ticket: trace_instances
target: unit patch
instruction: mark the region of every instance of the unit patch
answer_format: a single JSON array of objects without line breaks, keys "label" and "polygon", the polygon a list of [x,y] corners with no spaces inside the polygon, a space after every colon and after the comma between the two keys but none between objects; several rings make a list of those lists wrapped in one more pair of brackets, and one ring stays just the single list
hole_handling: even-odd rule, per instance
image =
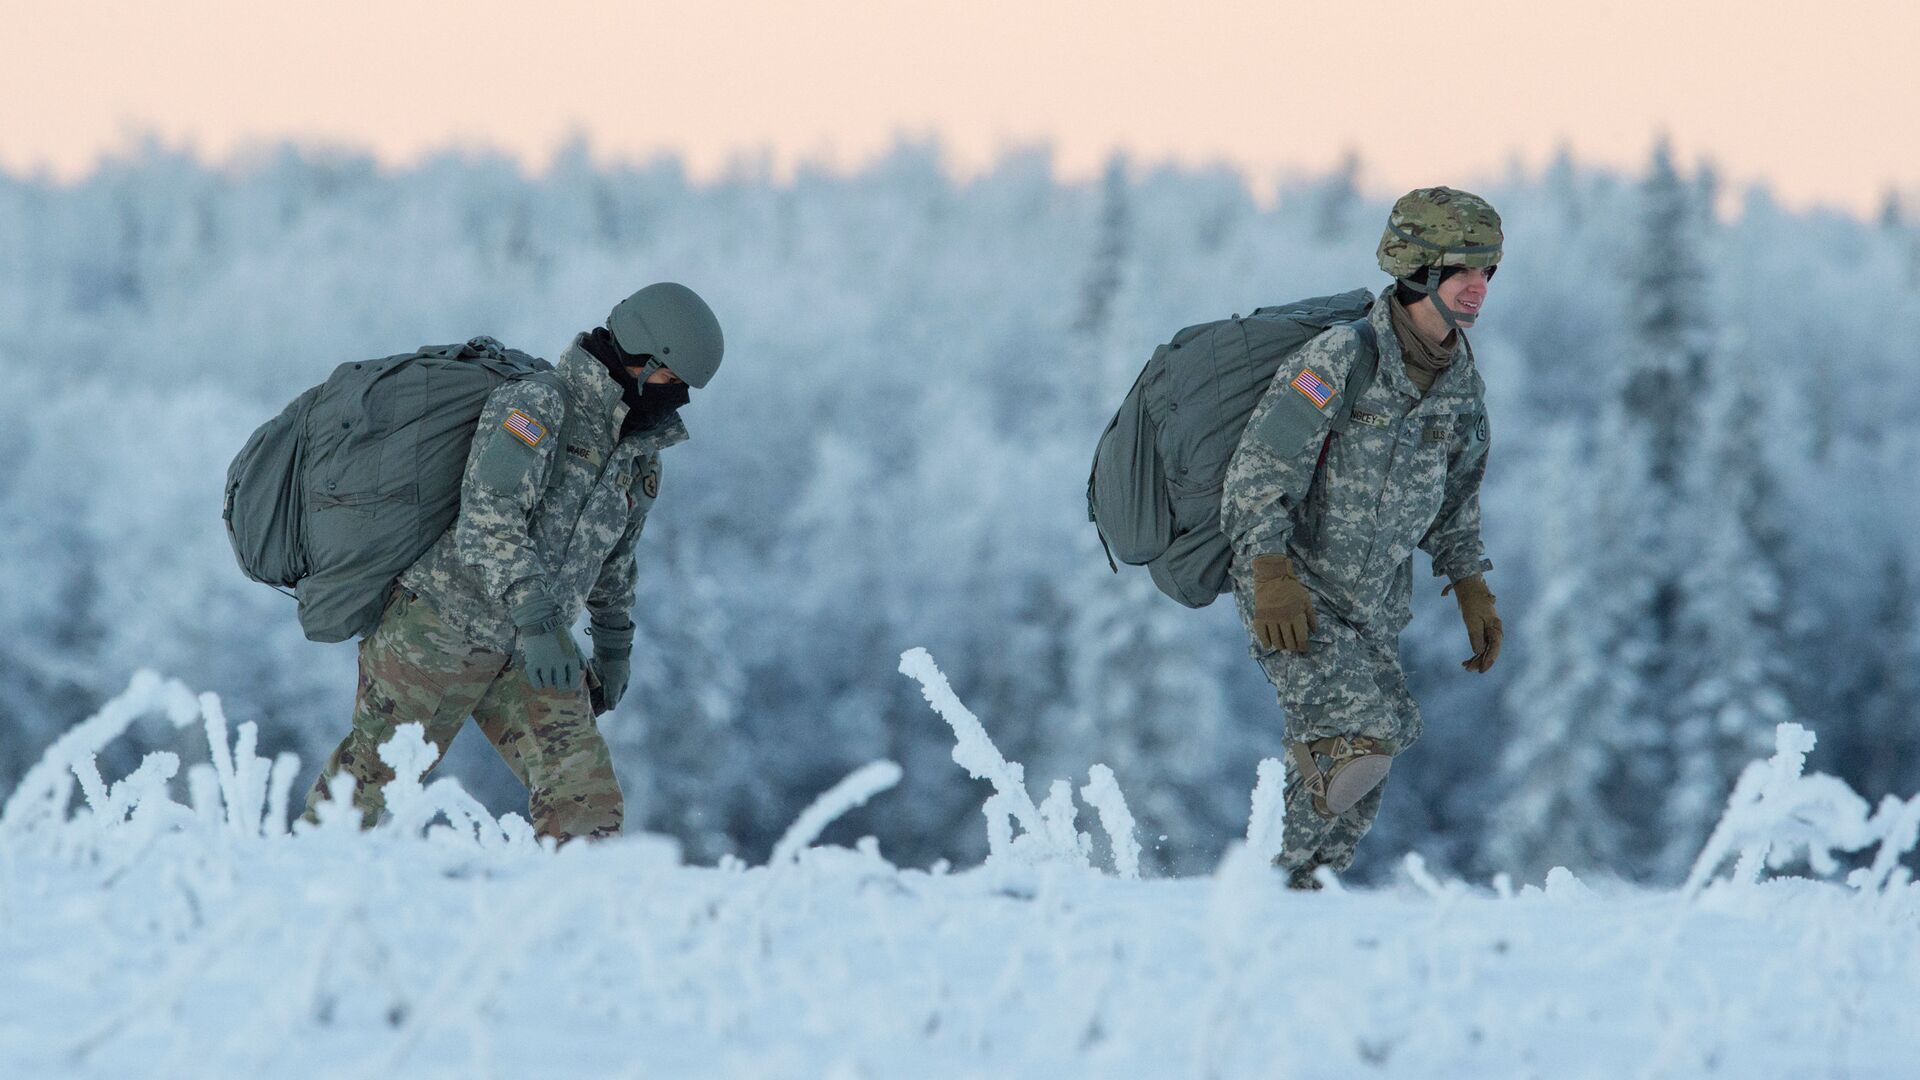
[{"label": "unit patch", "polygon": [[548,432],[546,427],[517,408],[510,412],[503,425],[506,430],[528,446],[537,448],[544,439]]},{"label": "unit patch", "polygon": [[1334,393],[1333,388],[1316,375],[1310,368],[1305,368],[1292,380],[1290,385],[1313,403],[1315,407],[1324,410]]},{"label": "unit patch", "polygon": [[659,487],[660,477],[658,473],[649,473],[642,478],[642,490],[649,499],[657,498]]}]

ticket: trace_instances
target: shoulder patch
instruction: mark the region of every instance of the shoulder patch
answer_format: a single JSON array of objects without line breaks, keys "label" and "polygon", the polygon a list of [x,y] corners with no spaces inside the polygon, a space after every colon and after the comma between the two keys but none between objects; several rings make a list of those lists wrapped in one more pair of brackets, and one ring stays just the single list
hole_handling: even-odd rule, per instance
[{"label": "shoulder patch", "polygon": [[537,448],[548,434],[547,427],[519,409],[512,409],[502,425],[506,430],[528,446]]},{"label": "shoulder patch", "polygon": [[1310,367],[1305,367],[1291,380],[1290,385],[1309,400],[1318,409],[1324,410],[1335,394],[1334,388],[1314,373]]},{"label": "shoulder patch", "polygon": [[651,472],[642,477],[642,488],[645,495],[650,499],[655,499],[658,495],[660,480],[660,475],[656,472]]}]

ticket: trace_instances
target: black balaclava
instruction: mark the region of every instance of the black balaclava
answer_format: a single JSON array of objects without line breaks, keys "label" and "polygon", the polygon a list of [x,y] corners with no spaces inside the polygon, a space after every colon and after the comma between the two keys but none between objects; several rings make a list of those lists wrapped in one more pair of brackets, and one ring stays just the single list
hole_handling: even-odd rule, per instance
[{"label": "black balaclava", "polygon": [[645,384],[629,375],[628,366],[643,366],[649,358],[626,353],[604,326],[588,332],[582,346],[603,365],[621,389],[623,401],[628,409],[620,431],[621,439],[636,433],[650,432],[671,420],[678,410],[690,401],[690,392],[685,383]]}]

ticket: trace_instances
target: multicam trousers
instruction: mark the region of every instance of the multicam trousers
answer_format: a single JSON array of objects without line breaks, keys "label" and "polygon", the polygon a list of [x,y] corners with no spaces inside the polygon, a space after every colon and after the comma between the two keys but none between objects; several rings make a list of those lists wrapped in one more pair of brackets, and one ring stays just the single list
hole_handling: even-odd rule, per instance
[{"label": "multicam trousers", "polygon": [[[1418,739],[1422,723],[1418,704],[1409,692],[1399,663],[1397,638],[1364,634],[1334,614],[1320,611],[1305,654],[1266,651],[1255,640],[1251,651],[1276,690],[1285,718],[1284,738],[1291,744],[1342,735],[1370,737],[1381,741],[1389,754],[1399,755]],[[1369,831],[1380,808],[1385,781],[1342,815],[1329,819],[1315,810],[1293,754],[1286,755],[1284,848],[1277,862],[1300,880],[1322,865],[1340,872],[1352,864],[1358,842]],[[1236,573],[1236,598],[1251,635],[1252,583]]]},{"label": "multicam trousers", "polygon": [[538,834],[562,839],[617,836],[623,819],[623,802],[606,743],[599,734],[585,687],[537,691],[510,654],[478,647],[443,622],[430,606],[407,589],[397,588],[376,629],[360,644],[358,688],[351,731],[331,756],[307,799],[307,816],[327,797],[326,780],[343,770],[357,779],[355,801],[366,827],[376,823],[384,807],[383,786],[395,776],[377,750],[403,723],[418,722],[441,756],[470,715],[529,792],[530,818]]}]

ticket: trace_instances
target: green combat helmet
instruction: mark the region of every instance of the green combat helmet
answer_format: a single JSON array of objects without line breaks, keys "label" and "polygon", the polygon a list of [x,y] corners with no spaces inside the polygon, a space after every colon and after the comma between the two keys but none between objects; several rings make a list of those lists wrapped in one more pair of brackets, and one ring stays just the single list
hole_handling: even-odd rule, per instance
[{"label": "green combat helmet", "polygon": [[1428,295],[1449,327],[1458,331],[1458,313],[1451,310],[1437,297],[1439,274],[1428,273],[1423,280],[1412,280],[1423,268],[1458,267],[1495,267],[1502,257],[1503,237],[1501,218],[1489,203],[1474,194],[1446,187],[1433,187],[1413,190],[1396,201],[1376,253],[1380,267],[1410,289]]},{"label": "green combat helmet", "polygon": [[650,356],[695,389],[705,387],[721,363],[724,346],[721,328],[712,310],[695,292],[682,284],[663,282],[646,286],[615,306],[605,324],[621,350],[629,354]]}]

